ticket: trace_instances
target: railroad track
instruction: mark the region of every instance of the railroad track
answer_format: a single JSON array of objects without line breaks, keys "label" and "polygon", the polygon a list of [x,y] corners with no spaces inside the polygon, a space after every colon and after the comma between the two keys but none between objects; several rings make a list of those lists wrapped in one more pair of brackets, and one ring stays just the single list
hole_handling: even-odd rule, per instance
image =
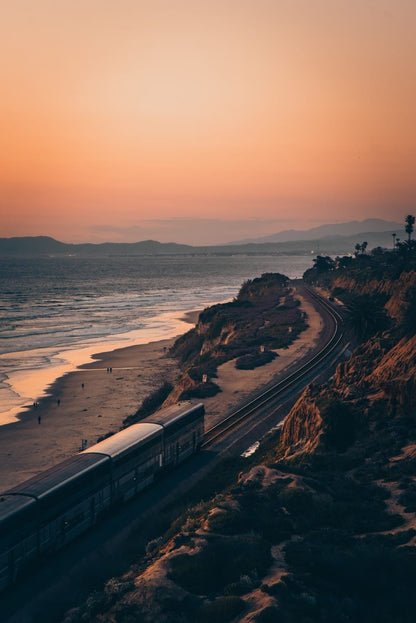
[{"label": "railroad track", "polygon": [[317,302],[320,307],[324,309],[332,325],[332,330],[327,342],[302,365],[279,382],[267,388],[248,402],[241,406],[230,414],[222,421],[205,432],[203,448],[207,448],[224,436],[232,429],[258,411],[269,404],[308,375],[324,361],[328,357],[332,354],[339,345],[343,337],[343,320],[340,314],[329,304],[327,300],[308,287],[304,287],[311,298]]}]

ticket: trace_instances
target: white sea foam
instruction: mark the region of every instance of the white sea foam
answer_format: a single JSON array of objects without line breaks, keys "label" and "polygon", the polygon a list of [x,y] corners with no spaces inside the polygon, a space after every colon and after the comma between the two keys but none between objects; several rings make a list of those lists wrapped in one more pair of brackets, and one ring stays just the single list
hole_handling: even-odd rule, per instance
[{"label": "white sea foam", "polygon": [[172,337],[188,329],[189,325],[179,319],[187,309],[201,309],[214,302],[227,300],[236,295],[242,282],[248,278],[258,277],[262,272],[282,272],[292,278],[299,276],[311,265],[311,259],[303,256],[287,257],[244,257],[188,256],[184,257],[104,258],[42,258],[37,260],[0,258],[0,282],[2,287],[0,309],[0,424],[14,421],[24,407],[30,405],[45,394],[53,381],[78,366],[91,360],[93,354],[126,346]]},{"label": "white sea foam", "polygon": [[[14,422],[25,407],[29,407],[43,396],[48,394],[48,390],[54,381],[65,374],[75,370],[78,366],[91,362],[93,355],[125,347],[148,343],[153,341],[172,338],[188,330],[191,325],[182,319],[184,312],[166,312],[150,319],[143,328],[93,341],[80,347],[75,346],[61,350],[52,347],[25,352],[25,364],[21,364],[21,353],[16,353],[17,357],[16,366],[13,371],[3,375],[0,384],[0,425]],[[13,360],[13,354],[0,355],[0,367],[7,356],[9,363]]]}]

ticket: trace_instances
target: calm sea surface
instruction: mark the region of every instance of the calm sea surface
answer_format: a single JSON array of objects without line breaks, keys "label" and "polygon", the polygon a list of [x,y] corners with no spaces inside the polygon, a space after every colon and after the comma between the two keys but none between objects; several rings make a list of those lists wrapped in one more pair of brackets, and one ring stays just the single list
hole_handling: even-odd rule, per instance
[{"label": "calm sea surface", "polygon": [[10,422],[24,404],[30,403],[40,396],[45,387],[35,390],[29,381],[39,370],[48,371],[48,375],[42,377],[50,382],[79,363],[86,363],[91,353],[174,336],[190,327],[178,321],[183,311],[203,308],[212,303],[226,300],[235,296],[244,280],[256,277],[265,272],[280,272],[292,278],[300,277],[313,262],[308,256],[206,256],[155,256],[157,257],[65,258],[20,259],[0,258],[0,423]]}]

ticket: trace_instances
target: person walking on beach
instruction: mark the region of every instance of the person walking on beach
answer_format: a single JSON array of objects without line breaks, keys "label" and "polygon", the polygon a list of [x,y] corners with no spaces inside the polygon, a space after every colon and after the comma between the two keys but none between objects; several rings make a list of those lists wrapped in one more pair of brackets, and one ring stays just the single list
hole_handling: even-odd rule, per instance
[{"label": "person walking on beach", "polygon": [[38,423],[40,426],[41,422],[41,417],[39,414],[38,419]]}]

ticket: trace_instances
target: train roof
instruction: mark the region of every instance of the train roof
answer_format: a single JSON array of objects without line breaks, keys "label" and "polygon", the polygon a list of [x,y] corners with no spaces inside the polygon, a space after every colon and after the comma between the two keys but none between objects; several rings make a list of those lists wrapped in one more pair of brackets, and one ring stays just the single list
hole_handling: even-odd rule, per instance
[{"label": "train roof", "polygon": [[197,403],[193,404],[189,402],[183,402],[165,408],[142,420],[143,423],[148,422],[157,424],[167,428],[189,415],[190,417],[194,416],[196,417],[204,415],[204,407],[202,403]]},{"label": "train roof", "polygon": [[162,430],[159,425],[152,423],[139,423],[134,424],[91,447],[83,451],[81,454],[100,453],[114,458],[134,448],[138,447],[147,441],[161,434]]},{"label": "train roof", "polygon": [[20,514],[36,503],[34,499],[30,497],[22,495],[11,495],[5,494],[0,496],[0,528],[5,521],[15,520]]},{"label": "train roof", "polygon": [[80,453],[46,470],[6,492],[10,494],[20,494],[36,498],[41,499],[52,493],[61,486],[67,484],[93,469],[98,465],[107,461],[107,457],[100,455],[93,454],[87,455]]}]

